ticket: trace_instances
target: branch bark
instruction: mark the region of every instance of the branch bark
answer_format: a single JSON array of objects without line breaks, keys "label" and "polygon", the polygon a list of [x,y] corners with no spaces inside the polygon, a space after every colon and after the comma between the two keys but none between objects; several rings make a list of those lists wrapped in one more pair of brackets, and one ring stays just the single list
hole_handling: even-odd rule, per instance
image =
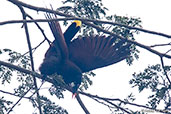
[{"label": "branch bark", "polygon": [[127,102],[117,98],[108,98],[102,97],[95,95],[90,94],[83,92],[78,92],[81,94],[91,98],[94,98],[102,100],[106,102],[114,101],[118,101],[122,103],[127,104],[134,106],[148,109],[163,113],[169,113],[170,114],[170,112],[166,110],[156,109],[154,109],[150,107],[144,105],[134,104],[136,103]]},{"label": "branch bark", "polygon": [[[24,23],[24,27],[27,40],[27,41],[29,52],[31,63],[32,72],[33,71],[35,71],[34,67],[34,63],[33,59],[32,50],[30,39],[28,28],[27,23]],[[36,78],[33,76],[33,78],[35,89],[37,95],[37,99],[38,105],[39,113],[42,114],[41,104],[39,91],[37,91],[38,89]],[[24,20],[26,19],[26,14],[23,8],[19,5],[17,5],[21,12]]]},{"label": "branch bark", "polygon": [[85,106],[81,99],[79,95],[79,92],[76,96],[76,98],[78,102],[86,114],[90,114],[90,113]]},{"label": "branch bark", "polygon": [[22,2],[17,0],[7,0],[15,4],[18,4],[24,7],[34,10],[38,11],[36,12],[40,11],[52,13],[54,13],[61,16],[69,17],[73,17],[78,20],[87,21],[99,23],[103,23],[107,24],[116,25],[124,27],[131,29],[132,29],[148,33],[157,35],[162,36],[167,38],[171,38],[171,35],[169,35],[162,33],[153,31],[140,28],[134,27],[129,26],[117,23],[105,21],[95,20],[90,19],[78,18],[74,17],[74,16],[59,12],[60,11],[56,11],[40,7],[33,6]]}]

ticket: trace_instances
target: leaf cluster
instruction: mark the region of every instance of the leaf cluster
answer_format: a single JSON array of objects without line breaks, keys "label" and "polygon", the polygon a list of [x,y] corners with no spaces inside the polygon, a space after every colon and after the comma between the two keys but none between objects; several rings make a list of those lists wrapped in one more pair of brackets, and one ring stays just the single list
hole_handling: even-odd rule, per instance
[{"label": "leaf cluster", "polygon": [[43,113],[46,114],[68,114],[68,112],[64,109],[61,107],[57,105],[49,99],[47,97],[43,96],[41,96],[41,99],[40,97],[43,109]]},{"label": "leaf cluster", "polygon": [[[132,87],[138,87],[139,91],[140,92],[141,92],[145,89],[150,89],[152,93],[152,95],[149,95],[148,100],[149,98],[148,105],[155,109],[160,103],[162,100],[165,104],[165,106],[164,108],[166,109],[171,106],[171,102],[170,104],[171,99],[170,94],[171,86],[168,81],[164,72],[162,69],[160,64],[155,64],[157,65],[148,66],[144,71],[137,74],[138,73],[134,73],[133,75],[133,79],[130,80],[130,85],[131,83]],[[165,68],[164,68],[167,73],[171,72],[171,66],[165,66]]]},{"label": "leaf cluster", "polygon": [[10,104],[11,106],[12,102],[4,99],[4,97],[1,97],[0,100],[0,114],[6,114],[4,112],[8,111],[9,107]]}]

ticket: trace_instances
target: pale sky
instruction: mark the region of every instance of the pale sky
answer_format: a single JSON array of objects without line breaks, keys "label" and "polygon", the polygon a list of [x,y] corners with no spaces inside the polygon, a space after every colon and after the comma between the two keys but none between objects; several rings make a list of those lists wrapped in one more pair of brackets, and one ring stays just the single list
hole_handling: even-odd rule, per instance
[{"label": "pale sky", "polygon": [[[105,68],[98,69],[94,72],[96,73],[96,77],[92,78],[93,84],[86,92],[103,97],[119,98],[123,100],[125,98],[132,92],[136,96],[137,100],[134,103],[140,104],[144,104],[148,95],[145,92],[139,93],[137,88],[133,88],[133,90],[129,84],[129,80],[132,78],[132,74],[136,71],[136,72],[143,71],[143,69],[149,65],[160,63],[160,58],[157,56],[143,49],[140,49],[140,57],[138,61],[134,61],[133,66],[128,66],[125,61],[116,64]],[[171,14],[170,16],[171,6],[170,8],[171,0],[103,0],[104,5],[109,9],[109,14],[114,14],[122,16],[136,17],[140,17],[142,21],[142,25],[144,29],[153,30],[153,31],[165,33],[171,35]],[[25,36],[24,29],[21,28],[22,24],[14,24],[10,25],[6,25],[0,26],[0,49],[7,48],[23,53],[24,53],[28,50]],[[0,0],[0,22],[9,20],[13,20],[22,19],[21,14],[19,10],[16,6],[5,0]],[[50,98],[55,102],[67,110],[71,114],[83,114],[83,111],[79,105],[76,100],[72,99],[71,93],[65,91],[65,99],[59,100],[54,96]],[[148,34],[140,32],[140,34],[135,36],[136,40],[141,43],[149,45],[154,44],[166,43],[171,41],[166,38]],[[89,111],[93,114],[110,114],[111,112],[108,108],[104,106],[99,104],[92,100],[84,96],[81,96],[82,99]],[[39,42],[43,40],[43,37],[39,31],[34,24],[29,24],[29,30],[31,39],[32,47],[36,46]],[[43,59],[45,53],[48,47],[48,43],[44,43],[34,54],[34,59],[36,70],[38,70],[38,68]],[[27,100],[22,100],[21,105],[16,107],[11,114],[30,114],[34,111],[32,109],[28,110],[29,107],[32,107],[30,102],[29,104]],[[49,2],[55,7],[57,3],[55,0],[30,0],[29,3],[30,4],[44,7]],[[47,36],[52,40],[54,39],[47,25],[48,24],[41,23],[41,25],[44,29]],[[44,18],[43,15],[33,11],[27,10],[34,18]],[[47,89],[40,91],[40,94],[48,94]],[[160,48],[156,48],[162,52],[166,52],[166,49]],[[171,64],[171,60],[166,60],[165,64],[167,65]],[[0,56],[0,60],[4,60],[4,58]],[[5,84],[7,85],[3,87],[9,86],[12,87],[12,85]],[[28,2],[28,0],[21,0],[24,2]],[[44,85],[44,87],[49,87],[49,85]],[[19,98],[13,98],[17,100]],[[7,90],[12,90],[12,88]],[[65,31],[65,28],[62,30]]]}]

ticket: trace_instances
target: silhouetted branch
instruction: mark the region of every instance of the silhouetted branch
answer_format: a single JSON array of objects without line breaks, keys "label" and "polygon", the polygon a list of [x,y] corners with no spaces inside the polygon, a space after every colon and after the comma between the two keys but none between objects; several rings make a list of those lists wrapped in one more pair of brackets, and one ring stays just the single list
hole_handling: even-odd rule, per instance
[{"label": "silhouetted branch", "polygon": [[11,20],[0,22],[0,25],[13,24],[24,23],[28,22],[26,23],[32,23],[43,22],[56,21],[61,21],[74,20],[85,20],[83,19],[82,19],[74,17],[65,17],[67,18],[63,18],[51,19],[39,19],[25,20]]},{"label": "silhouetted branch", "polygon": [[108,98],[102,97],[95,95],[90,94],[83,92],[78,92],[81,94],[89,97],[93,99],[94,98],[96,98],[102,100],[106,102],[114,101],[118,101],[122,103],[127,104],[134,106],[148,109],[163,113],[170,113],[166,110],[155,109],[144,105],[140,105],[138,104],[132,103],[125,101],[122,100],[117,98]]},{"label": "silhouetted branch", "polygon": [[[35,71],[34,67],[34,63],[33,59],[32,50],[30,39],[30,36],[29,35],[27,23],[24,23],[25,32],[26,34],[27,42],[29,50],[30,59],[31,61],[31,65],[32,71]],[[37,92],[38,88],[36,79],[33,75],[33,78],[35,89],[37,96],[38,105],[39,113],[42,114],[41,105],[40,97],[39,92],[38,90]],[[22,14],[24,21],[26,18],[26,14],[24,10],[21,6],[17,5],[19,8]]]},{"label": "silhouetted branch", "polygon": [[[34,22],[43,35],[45,39],[49,44],[50,46],[51,42],[46,36],[43,29],[41,28],[37,22]],[[30,15],[26,14],[26,16],[33,20],[33,19]]]},{"label": "silhouetted branch", "polygon": [[108,107],[109,109],[109,110],[113,112],[111,108],[117,108],[106,103],[101,101],[98,99],[91,97],[92,99],[99,103]]},{"label": "silhouetted branch", "polygon": [[79,95],[79,92],[76,96],[76,98],[78,102],[86,114],[90,114],[90,113],[85,106],[81,99]]},{"label": "silhouetted branch", "polygon": [[169,53],[171,50],[170,48],[169,50],[165,52],[165,54]]},{"label": "silhouetted branch", "polygon": [[[162,33],[149,30],[146,30],[141,28],[133,27],[117,23],[105,21],[96,20],[86,19],[81,18],[77,18],[78,20],[87,21],[99,23],[103,23],[108,24],[120,26],[127,28],[136,30],[148,33],[157,35],[169,38],[171,38],[171,35],[169,35]],[[15,4],[18,4],[24,7],[34,10],[38,11],[36,12],[40,11],[52,13],[54,13],[61,16],[70,17],[74,17],[74,16],[59,12],[60,11],[56,11],[40,7],[33,6],[22,2],[17,0],[7,0]]]},{"label": "silhouetted branch", "polygon": [[[21,97],[20,95],[15,95],[17,94],[11,93],[6,91],[0,90],[0,92],[6,94],[11,95],[17,97]],[[22,97],[24,98],[31,100],[30,97]]]},{"label": "silhouetted branch", "polygon": [[31,89],[31,88],[27,90],[18,100],[9,110],[7,113],[8,114],[12,111],[15,106],[23,99],[21,98],[25,98],[24,97]]},{"label": "silhouetted branch", "polygon": [[[45,39],[38,44],[38,45],[33,48],[32,47],[32,51],[36,50],[37,48],[45,42]],[[22,57],[29,53],[29,52],[30,51],[26,52],[19,57]]]},{"label": "silhouetted branch", "polygon": [[159,46],[166,46],[171,45],[171,41],[170,43],[162,44],[157,44],[149,46],[151,47],[151,48]]}]

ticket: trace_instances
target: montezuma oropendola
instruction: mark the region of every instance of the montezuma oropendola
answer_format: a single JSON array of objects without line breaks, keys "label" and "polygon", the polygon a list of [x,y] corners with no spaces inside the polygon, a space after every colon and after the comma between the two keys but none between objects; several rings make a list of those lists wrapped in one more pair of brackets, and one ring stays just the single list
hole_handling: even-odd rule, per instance
[{"label": "montezuma oropendola", "polygon": [[[118,40],[116,37],[112,36],[104,37],[106,36],[93,36],[78,38],[71,40],[79,29],[76,28],[81,26],[76,26],[78,22],[76,22],[69,27],[63,35],[59,24],[57,21],[50,21],[49,25],[53,34],[55,38],[54,42],[52,44],[47,51],[45,55],[45,57],[39,69],[42,75],[50,75],[55,73],[60,74],[63,78],[66,84],[69,84],[73,82],[75,85],[73,88],[73,94],[75,94],[78,88],[81,83],[82,77],[82,73],[87,72],[92,70],[110,65],[116,63],[125,59],[129,56],[130,52],[130,48],[129,50],[130,45],[123,40]],[[47,14],[46,18],[51,19],[52,19],[51,15]]]}]

